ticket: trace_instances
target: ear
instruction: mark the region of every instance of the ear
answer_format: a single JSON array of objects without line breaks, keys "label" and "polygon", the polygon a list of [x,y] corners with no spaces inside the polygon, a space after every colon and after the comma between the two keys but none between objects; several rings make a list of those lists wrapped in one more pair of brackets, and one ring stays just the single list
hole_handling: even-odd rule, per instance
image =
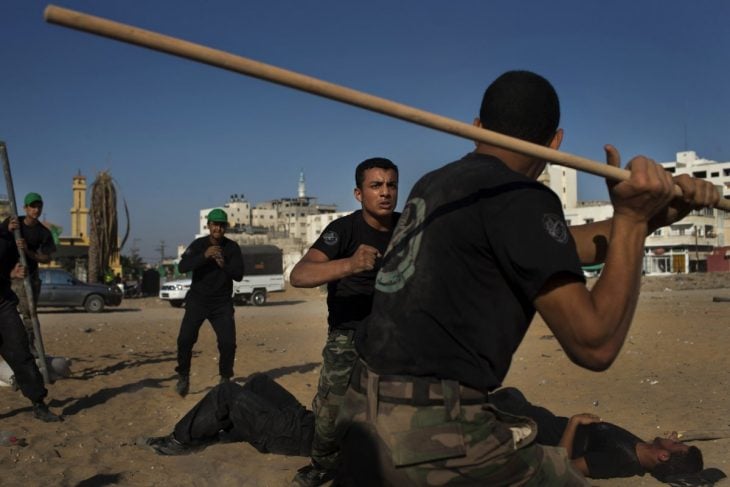
[{"label": "ear", "polygon": [[359,202],[362,202],[362,192],[360,188],[356,187],[354,190],[354,195],[355,199]]},{"label": "ear", "polygon": [[[482,126],[481,121],[479,117],[475,117],[472,123],[473,126],[478,128],[482,128]],[[480,142],[477,141],[473,141],[476,148],[477,147],[478,149]]]},{"label": "ear", "polygon": [[558,150],[562,142],[564,134],[564,132],[562,128],[558,128],[552,139],[549,144],[548,144],[551,149]]},{"label": "ear", "polygon": [[662,449],[658,453],[657,457],[660,462],[665,462],[669,460],[671,456],[670,452]]}]

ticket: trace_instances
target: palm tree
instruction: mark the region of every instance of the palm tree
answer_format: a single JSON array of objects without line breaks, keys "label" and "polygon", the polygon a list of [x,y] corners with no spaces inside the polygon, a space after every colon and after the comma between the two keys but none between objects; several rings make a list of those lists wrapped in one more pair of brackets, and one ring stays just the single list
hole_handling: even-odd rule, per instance
[{"label": "palm tree", "polygon": [[[89,265],[88,282],[100,282],[103,273],[109,269],[111,261],[117,258],[121,247],[118,240],[117,201],[116,189],[111,175],[106,171],[100,171],[92,185],[91,190],[89,248]],[[127,235],[130,229],[127,225]],[[125,201],[125,211],[127,210]]]}]

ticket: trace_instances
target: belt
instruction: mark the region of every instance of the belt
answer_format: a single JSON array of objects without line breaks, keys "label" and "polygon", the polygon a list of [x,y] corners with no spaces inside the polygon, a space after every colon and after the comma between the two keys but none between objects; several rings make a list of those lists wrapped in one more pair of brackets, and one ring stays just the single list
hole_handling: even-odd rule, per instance
[{"label": "belt", "polygon": [[[389,403],[406,404],[417,406],[443,405],[457,398],[462,405],[482,404],[488,402],[488,394],[462,385],[456,381],[435,379],[431,377],[422,377],[403,375],[377,375],[377,388],[378,400]],[[376,375],[361,361],[357,361],[353,369],[350,384],[355,391],[367,395],[368,387],[368,376]]]}]

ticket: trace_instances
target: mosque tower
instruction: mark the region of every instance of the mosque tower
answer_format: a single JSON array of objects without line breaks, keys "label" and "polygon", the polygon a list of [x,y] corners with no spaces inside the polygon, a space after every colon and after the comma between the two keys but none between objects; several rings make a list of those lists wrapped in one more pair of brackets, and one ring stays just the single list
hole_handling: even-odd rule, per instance
[{"label": "mosque tower", "polygon": [[300,172],[299,180],[298,185],[298,197],[301,198],[306,198],[305,178],[303,170],[303,168]]}]

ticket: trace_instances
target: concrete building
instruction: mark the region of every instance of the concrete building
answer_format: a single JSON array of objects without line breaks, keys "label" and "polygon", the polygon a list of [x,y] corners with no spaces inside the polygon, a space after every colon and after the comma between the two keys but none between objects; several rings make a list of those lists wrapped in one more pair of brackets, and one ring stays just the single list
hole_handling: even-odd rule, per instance
[{"label": "concrete building", "polygon": [[[715,248],[724,246],[730,236],[730,225],[726,220],[724,212],[716,209],[705,209],[690,214],[682,220],[670,226],[659,229],[646,239],[644,270],[648,274],[699,272],[707,270],[707,259]],[[609,202],[577,202],[577,178],[571,176],[568,169],[565,173],[555,171],[559,166],[550,165],[539,180],[550,186],[560,197],[563,204],[566,219],[570,225],[578,225],[608,219],[613,215],[613,209]],[[730,199],[730,162],[721,163],[697,157],[694,151],[677,152],[677,161],[661,163],[672,174],[686,174],[713,182],[723,194],[726,199]]]}]

